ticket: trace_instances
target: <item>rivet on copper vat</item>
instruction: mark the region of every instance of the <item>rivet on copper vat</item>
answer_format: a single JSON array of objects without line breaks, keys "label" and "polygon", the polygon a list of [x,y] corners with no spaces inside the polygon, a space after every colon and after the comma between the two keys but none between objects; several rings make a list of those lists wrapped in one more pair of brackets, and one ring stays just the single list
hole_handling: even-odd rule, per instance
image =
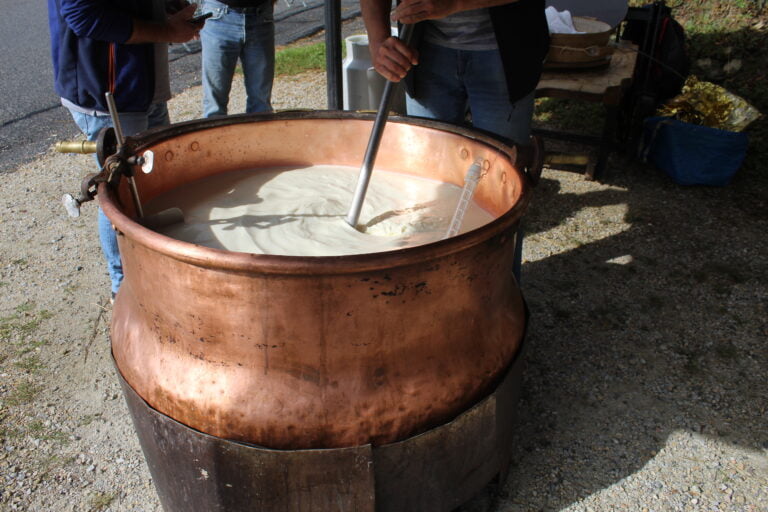
[{"label": "rivet on copper vat", "polygon": [[[515,166],[515,149],[473,132],[430,121],[394,118],[387,124],[375,168],[412,174],[462,186],[465,169],[479,156],[490,162],[473,198],[496,219],[477,230],[431,244],[383,253],[330,257],[270,256],[221,251],[171,239],[135,223],[130,197],[124,183],[116,193],[102,184],[98,193],[102,207],[117,231],[126,276],[115,304],[112,325],[113,356],[163,505],[168,510],[241,510],[259,503],[267,510],[447,510],[462,503],[504,467],[513,396],[519,376],[519,353],[526,323],[523,300],[511,272],[517,226],[530,196],[527,176]],[[181,185],[214,174],[237,170],[320,164],[359,166],[373,117],[355,113],[315,112],[239,116],[179,124],[130,139],[128,151],[138,155],[150,149],[157,156],[151,174],[136,172],[135,179],[145,202]],[[422,469],[430,464],[446,474],[433,485],[416,484]],[[212,480],[196,491],[179,491],[197,485],[202,473]],[[439,462],[447,450],[455,460]],[[177,468],[170,478],[168,463]]]}]

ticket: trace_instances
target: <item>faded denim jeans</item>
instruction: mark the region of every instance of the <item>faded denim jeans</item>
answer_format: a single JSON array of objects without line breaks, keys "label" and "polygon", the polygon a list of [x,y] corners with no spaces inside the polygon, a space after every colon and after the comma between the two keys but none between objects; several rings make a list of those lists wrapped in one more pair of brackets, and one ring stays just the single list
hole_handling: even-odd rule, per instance
[{"label": "faded denim jeans", "polygon": [[242,65],[246,95],[246,113],[267,112],[272,111],[271,100],[275,60],[275,33],[272,0],[265,0],[260,6],[243,9],[235,9],[215,0],[204,0],[201,12],[212,12],[213,16],[207,19],[200,35],[202,50],[203,116],[207,117],[227,115],[229,98],[235,69],[239,58]]},{"label": "faded denim jeans", "polygon": [[423,42],[419,49],[419,63],[413,70],[418,98],[406,97],[408,115],[429,118],[459,125],[465,125],[466,111],[470,110],[472,127],[492,133],[506,140],[521,144],[528,144],[534,105],[534,92],[514,103],[510,102],[500,55],[497,50],[479,51],[456,50]]},{"label": "faded denim jeans", "polygon": [[[412,69],[418,97],[406,96],[407,115],[434,119],[458,125],[466,125],[467,108],[471,115],[471,126],[498,136],[504,141],[528,145],[534,108],[534,92],[512,104],[509,100],[505,76],[500,55],[497,50],[481,51],[458,50],[422,42],[419,49],[419,64]],[[515,253],[512,264],[512,271],[519,285],[521,281],[523,230],[518,227]]]},{"label": "faded denim jeans", "polygon": [[[99,207],[98,214],[98,230],[102,251],[106,261],[111,284],[111,290],[113,294],[117,292],[123,280],[123,270],[118,247],[116,234],[109,220]],[[170,121],[166,102],[152,104],[146,113],[119,113],[120,124],[125,136],[130,136],[154,127],[170,125]],[[80,129],[86,136],[88,140],[95,140],[103,128],[112,126],[112,121],[110,115],[89,115],[70,109],[70,113]]]}]

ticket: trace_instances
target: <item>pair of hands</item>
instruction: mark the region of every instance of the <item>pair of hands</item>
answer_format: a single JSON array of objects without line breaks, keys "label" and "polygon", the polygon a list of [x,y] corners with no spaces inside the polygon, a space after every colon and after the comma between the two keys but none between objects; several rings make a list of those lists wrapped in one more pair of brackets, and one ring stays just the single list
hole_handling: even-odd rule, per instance
[{"label": "pair of hands", "polygon": [[204,20],[197,22],[190,21],[194,16],[197,8],[196,4],[179,5],[178,3],[173,6],[178,6],[178,10],[173,11],[169,9],[169,15],[165,26],[167,37],[167,42],[174,43],[183,43],[193,39],[199,39],[199,32],[202,28],[204,24]]},{"label": "pair of hands", "polygon": [[[374,67],[385,79],[398,83],[414,65],[418,64],[418,52],[395,37],[390,36],[379,40],[369,40],[369,46]],[[403,0],[392,12],[390,17],[392,21],[407,24],[413,24],[423,20],[443,18],[461,10],[458,0]]]},{"label": "pair of hands", "polygon": [[184,4],[178,11],[169,14],[165,23],[159,23],[133,18],[133,30],[131,36],[126,43],[131,44],[158,43],[182,43],[199,38],[199,32],[205,23],[195,23],[189,22],[193,17],[197,7],[195,4]]}]

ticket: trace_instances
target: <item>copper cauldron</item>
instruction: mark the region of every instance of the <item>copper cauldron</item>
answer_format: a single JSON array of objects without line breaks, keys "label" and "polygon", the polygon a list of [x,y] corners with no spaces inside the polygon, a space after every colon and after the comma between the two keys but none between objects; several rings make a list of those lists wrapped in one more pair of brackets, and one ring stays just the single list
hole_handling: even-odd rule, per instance
[{"label": "copper cauldron", "polygon": [[[496,218],[488,225],[452,239],[392,252],[334,257],[301,257],[254,255],[207,248],[169,238],[137,224],[125,179],[116,191],[102,184],[98,192],[102,207],[117,231],[126,277],[116,300],[111,328],[113,356],[126,383],[155,410],[195,430],[218,437],[278,449],[332,448],[392,443],[445,423],[487,395],[498,382],[519,348],[525,326],[524,303],[511,272],[517,225],[530,197],[528,179],[515,165],[516,150],[479,134],[436,122],[394,118],[387,125],[375,167],[417,175],[462,186],[465,171],[478,156],[488,161],[474,199]],[[150,175],[134,165],[136,183],[143,203],[183,184],[217,173],[243,169],[312,164],[360,165],[374,118],[368,114],[314,112],[235,116],[224,119],[195,121],[144,133],[127,141],[128,155],[141,155],[150,149],[155,158]]]}]

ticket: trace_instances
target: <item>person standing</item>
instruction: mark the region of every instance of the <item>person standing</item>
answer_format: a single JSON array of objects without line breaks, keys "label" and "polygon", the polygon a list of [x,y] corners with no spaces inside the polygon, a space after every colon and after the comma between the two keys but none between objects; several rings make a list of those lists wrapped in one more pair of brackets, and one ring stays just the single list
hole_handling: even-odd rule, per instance
[{"label": "person standing", "polygon": [[274,76],[275,56],[275,32],[273,14],[273,0],[204,0],[202,7],[203,13],[212,13],[201,33],[202,55],[203,117],[227,116],[230,92],[237,62],[241,62],[246,93],[246,113],[271,112],[271,96]]},{"label": "person standing", "polygon": [[[189,22],[196,9],[196,5],[186,5],[167,17],[165,0],[125,0],[118,2],[103,0],[48,0],[48,9],[55,89],[61,98],[62,105],[69,110],[76,124],[89,140],[95,140],[102,129],[112,125],[105,96],[107,91],[113,95],[123,133],[128,136],[152,127],[170,124],[166,101],[171,98],[169,76],[167,43],[183,43],[196,37],[202,25]],[[115,296],[124,277],[115,231],[100,207],[98,217],[98,231],[111,282],[111,297]]]},{"label": "person standing", "polygon": [[[361,7],[375,69],[389,80],[400,81],[413,66],[413,72],[406,81],[408,115],[432,118],[455,124],[464,124],[469,111],[472,126],[517,144],[528,144],[534,101],[534,90],[539,80],[549,45],[549,37],[544,0],[402,0],[390,14],[390,0],[361,0]],[[412,48],[390,35],[390,19],[405,24],[418,23],[417,46]]]},{"label": "person standing", "polygon": [[[367,31],[374,68],[388,80],[400,82],[413,67],[406,79],[406,106],[408,115],[429,118],[460,125],[468,124],[475,128],[489,133],[505,142],[525,146],[529,144],[535,97],[535,91],[549,47],[549,32],[545,14],[545,0],[402,0],[390,14],[391,0],[361,0],[362,15]],[[418,24],[414,33],[415,47],[410,47],[391,35],[391,20],[404,24]],[[522,234],[519,230],[513,271],[519,283],[522,254]]]}]

